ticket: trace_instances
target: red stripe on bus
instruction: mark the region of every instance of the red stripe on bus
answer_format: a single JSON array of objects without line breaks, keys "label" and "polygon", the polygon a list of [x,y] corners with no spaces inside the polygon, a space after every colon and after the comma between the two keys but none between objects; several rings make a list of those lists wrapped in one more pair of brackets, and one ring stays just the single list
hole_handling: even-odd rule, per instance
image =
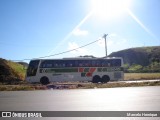
[{"label": "red stripe on bus", "polygon": [[91,73],[95,72],[96,68],[90,68],[89,72]]},{"label": "red stripe on bus", "polygon": [[84,68],[79,68],[79,72],[84,72]]},{"label": "red stripe on bus", "polygon": [[92,75],[93,74],[89,72],[87,73],[86,74],[87,77],[91,77]]}]

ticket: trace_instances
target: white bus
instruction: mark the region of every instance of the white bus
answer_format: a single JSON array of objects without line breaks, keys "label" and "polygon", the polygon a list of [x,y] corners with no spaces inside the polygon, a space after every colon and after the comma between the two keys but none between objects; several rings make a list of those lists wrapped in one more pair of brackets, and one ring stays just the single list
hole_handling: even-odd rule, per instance
[{"label": "white bus", "polygon": [[50,83],[51,82],[80,81],[90,81],[94,83],[99,83],[97,82],[106,83],[113,80],[123,80],[124,76],[123,67],[123,59],[119,57],[105,58],[99,58],[79,57],[77,58],[73,58],[53,59],[41,59],[31,60],[28,67],[27,71],[26,78],[27,81],[32,83],[35,82],[40,82],[40,83],[45,85]]}]

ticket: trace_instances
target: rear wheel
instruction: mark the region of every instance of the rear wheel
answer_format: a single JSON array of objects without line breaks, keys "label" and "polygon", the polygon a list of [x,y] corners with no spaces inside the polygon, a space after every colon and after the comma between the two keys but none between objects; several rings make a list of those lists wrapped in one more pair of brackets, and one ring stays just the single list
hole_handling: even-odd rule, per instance
[{"label": "rear wheel", "polygon": [[95,75],[92,80],[92,83],[96,83],[101,82],[101,80],[100,76],[96,75]]},{"label": "rear wheel", "polygon": [[106,83],[110,81],[110,79],[108,75],[104,75],[101,80],[102,83]]},{"label": "rear wheel", "polygon": [[40,79],[40,83],[43,85],[45,85],[49,84],[49,80],[48,77],[45,76]]}]

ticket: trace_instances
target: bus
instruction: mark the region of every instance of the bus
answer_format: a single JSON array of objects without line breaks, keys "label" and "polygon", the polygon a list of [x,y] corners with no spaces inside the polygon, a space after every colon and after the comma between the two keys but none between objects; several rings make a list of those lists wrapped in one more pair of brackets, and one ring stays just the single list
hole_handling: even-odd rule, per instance
[{"label": "bus", "polygon": [[31,83],[39,82],[44,85],[46,85],[50,83],[51,82],[58,82],[77,81],[90,81],[94,83],[100,83],[98,82],[105,83],[112,81],[123,80],[124,76],[123,67],[123,59],[120,57],[106,57],[102,58],[84,57],[79,57],[75,58],[71,58],[53,59],[35,59],[30,61],[27,71],[26,76],[26,80]]}]

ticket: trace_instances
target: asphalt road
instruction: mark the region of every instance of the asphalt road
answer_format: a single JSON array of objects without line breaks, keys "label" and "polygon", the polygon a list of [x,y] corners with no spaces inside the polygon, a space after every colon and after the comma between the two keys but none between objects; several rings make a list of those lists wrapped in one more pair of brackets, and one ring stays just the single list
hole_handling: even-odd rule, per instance
[{"label": "asphalt road", "polygon": [[[63,90],[51,90],[31,91],[6,91],[0,92],[0,111],[160,111],[160,86],[150,86],[148,87],[133,87],[115,88],[93,89],[85,89]],[[153,120],[158,120],[158,118],[153,118]],[[129,120],[127,119],[133,120],[130,118],[125,118],[125,119]],[[60,118],[53,118],[56,119],[62,119]],[[142,118],[138,119],[142,120]],[[85,118],[80,118],[83,119]]]}]

